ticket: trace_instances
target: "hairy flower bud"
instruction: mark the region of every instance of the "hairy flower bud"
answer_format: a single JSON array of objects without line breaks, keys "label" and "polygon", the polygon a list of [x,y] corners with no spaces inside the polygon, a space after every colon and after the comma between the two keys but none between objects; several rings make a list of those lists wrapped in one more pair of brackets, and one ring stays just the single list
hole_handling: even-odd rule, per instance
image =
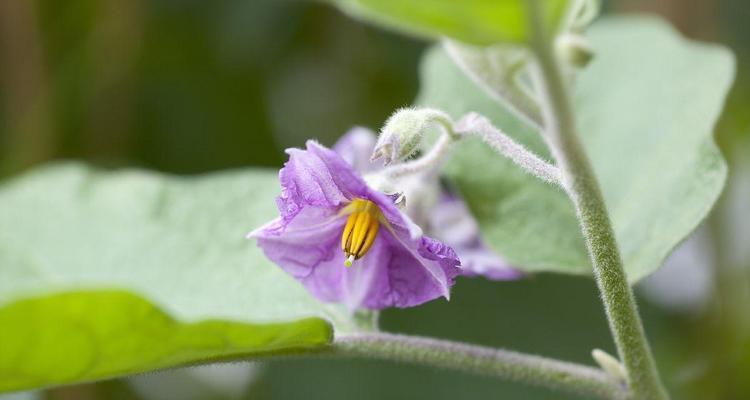
[{"label": "hairy flower bud", "polygon": [[567,63],[578,68],[583,68],[594,58],[594,52],[585,37],[579,34],[571,33],[567,33],[558,37],[555,44],[558,56]]},{"label": "hairy flower bud", "polygon": [[401,162],[411,157],[419,148],[426,129],[437,123],[452,131],[452,121],[448,115],[440,111],[427,108],[403,108],[396,111],[386,122],[381,131],[372,155],[372,160],[382,159],[386,165]]},{"label": "hairy flower bud", "polygon": [[620,383],[624,385],[627,381],[627,373],[623,365],[616,358],[600,349],[592,349],[592,356],[593,358],[605,372]]}]

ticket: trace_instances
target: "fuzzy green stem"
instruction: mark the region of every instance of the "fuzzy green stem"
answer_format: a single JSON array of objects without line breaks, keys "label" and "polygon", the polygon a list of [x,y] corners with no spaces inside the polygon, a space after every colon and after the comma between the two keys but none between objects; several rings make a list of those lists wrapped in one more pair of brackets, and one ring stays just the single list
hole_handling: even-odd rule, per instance
[{"label": "fuzzy green stem", "polygon": [[629,388],[634,398],[639,400],[668,399],[668,395],[661,382],[644,331],[632,291],[625,274],[618,248],[600,188],[577,134],[575,119],[569,95],[557,60],[551,46],[551,33],[546,31],[541,15],[540,4],[535,0],[527,0],[529,22],[532,29],[532,46],[538,61],[536,74],[545,125],[545,137],[562,173],[563,185],[575,206],[582,231],[586,241],[595,278],[599,289],[616,347],[627,372]]},{"label": "fuzzy green stem", "polygon": [[538,356],[430,338],[381,333],[373,333],[336,338],[333,347],[333,354],[348,357],[359,357],[409,363],[498,377],[517,382],[546,387],[555,390],[561,390],[593,398],[612,399],[626,399],[627,392],[603,371],[582,365],[550,359]]},{"label": "fuzzy green stem", "polygon": [[452,126],[445,124],[445,131],[440,137],[430,151],[420,158],[400,164],[388,166],[381,173],[391,179],[396,179],[405,176],[437,170],[447,155],[453,144],[458,140],[457,136],[453,133]]},{"label": "fuzzy green stem", "polygon": [[456,131],[465,136],[473,135],[478,137],[500,154],[508,158],[521,168],[544,181],[558,185],[561,184],[559,169],[555,166],[550,164],[521,145],[497,128],[485,117],[477,113],[472,112],[465,115],[456,125]]}]

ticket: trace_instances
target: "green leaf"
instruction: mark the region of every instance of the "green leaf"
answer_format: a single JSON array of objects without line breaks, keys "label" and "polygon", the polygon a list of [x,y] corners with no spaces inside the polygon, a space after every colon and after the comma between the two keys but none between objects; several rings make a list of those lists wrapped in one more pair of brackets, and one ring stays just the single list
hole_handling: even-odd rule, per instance
[{"label": "green leaf", "polygon": [[240,358],[312,349],[330,342],[329,324],[315,317],[287,323],[253,324],[214,320],[191,323],[180,323],[140,297],[121,291],[79,291],[17,301],[0,309],[0,341],[5,349],[0,355],[0,391],[106,378],[187,364]]},{"label": "green leaf", "polygon": [[[527,22],[524,0],[467,0],[463,1],[447,0],[334,0],[343,10],[355,16],[390,28],[425,37],[450,37],[467,43],[485,45],[500,43],[524,43],[528,41],[530,32]],[[556,30],[564,18],[569,0],[546,0],[543,2],[545,22]]]},{"label": "green leaf", "polygon": [[[689,42],[664,23],[654,18],[624,17],[601,20],[590,28],[590,39],[597,55],[591,65],[580,73],[575,96],[580,133],[602,187],[630,280],[636,281],[657,269],[670,251],[696,227],[712,207],[722,189],[726,175],[726,165],[713,141],[712,131],[733,78],[733,57],[724,47]],[[588,259],[572,206],[562,191],[538,181],[476,140],[468,140],[458,147],[446,168],[478,219],[488,244],[514,264],[528,271],[550,271],[581,274],[590,272]],[[424,60],[419,104],[444,109],[456,118],[471,110],[481,113],[529,148],[548,159],[549,153],[539,133],[520,122],[463,74],[444,53],[433,49]]]},{"label": "green leaf", "polygon": [[331,338],[330,319],[345,329],[349,320],[338,307],[323,305],[310,296],[300,284],[267,260],[255,243],[244,238],[246,232],[277,216],[274,198],[279,189],[276,171],[250,169],[185,178],[133,170],[101,173],[76,163],[42,167],[7,183],[0,188],[0,288],[0,344],[0,391],[83,381],[213,359],[325,346]]}]

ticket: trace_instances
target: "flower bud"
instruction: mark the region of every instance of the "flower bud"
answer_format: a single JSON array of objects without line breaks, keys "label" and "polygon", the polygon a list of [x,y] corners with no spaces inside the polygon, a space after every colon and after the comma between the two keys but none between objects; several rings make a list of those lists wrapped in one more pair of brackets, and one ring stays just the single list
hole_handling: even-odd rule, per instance
[{"label": "flower bud", "polygon": [[567,33],[558,37],[555,44],[558,56],[567,63],[578,68],[584,68],[593,58],[594,52],[586,38],[579,34],[571,33]]},{"label": "flower bud", "polygon": [[439,123],[450,129],[453,123],[447,114],[437,110],[426,108],[403,108],[396,111],[386,122],[380,133],[379,137],[372,154],[371,160],[383,159],[384,165],[401,162],[412,156],[419,148],[426,129],[434,123]]},{"label": "flower bud", "polygon": [[616,358],[600,349],[594,349],[592,352],[592,357],[608,375],[623,384],[627,382],[627,373],[624,367]]}]

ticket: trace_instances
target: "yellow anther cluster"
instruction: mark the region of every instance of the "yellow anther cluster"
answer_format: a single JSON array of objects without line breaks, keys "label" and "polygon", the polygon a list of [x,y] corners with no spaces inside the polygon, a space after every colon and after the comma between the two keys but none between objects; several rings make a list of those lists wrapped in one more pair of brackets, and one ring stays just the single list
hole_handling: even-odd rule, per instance
[{"label": "yellow anther cluster", "polygon": [[341,243],[342,249],[346,257],[345,266],[351,266],[354,260],[358,259],[365,255],[372,246],[379,230],[379,222],[382,217],[380,209],[372,201],[361,199],[356,199],[347,207],[346,211],[351,213],[348,218],[342,236]]}]

